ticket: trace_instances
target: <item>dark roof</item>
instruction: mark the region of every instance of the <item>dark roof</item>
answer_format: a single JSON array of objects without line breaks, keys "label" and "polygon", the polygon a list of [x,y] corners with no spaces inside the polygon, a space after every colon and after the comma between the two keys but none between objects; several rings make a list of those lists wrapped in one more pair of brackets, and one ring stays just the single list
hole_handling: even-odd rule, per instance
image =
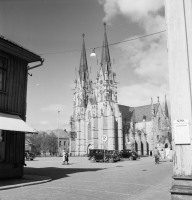
[{"label": "dark roof", "polygon": [[56,130],[51,131],[54,132],[57,137],[58,135],[59,132],[59,138],[69,138],[69,133],[65,130],[60,129],[56,129]]},{"label": "dark roof", "polygon": [[131,121],[133,116],[134,108],[127,106],[122,105],[118,105],[119,107],[119,109],[122,115],[123,116],[121,117],[125,119],[125,117],[127,121]]},{"label": "dark roof", "polygon": [[139,122],[143,121],[144,118],[146,121],[150,121],[151,119],[151,105],[146,105],[144,106],[136,107],[134,108],[135,112],[135,122]]},{"label": "dark roof", "polygon": [[0,35],[0,51],[3,51],[20,58],[28,62],[29,63],[33,62],[42,61],[43,59],[38,55],[17,44],[14,42]]},{"label": "dark roof", "polygon": [[[131,107],[122,105],[118,105],[119,107],[119,109],[122,114],[122,118],[125,119],[125,117],[127,121],[131,121],[133,120],[135,122],[142,122],[144,118],[147,121],[151,121],[151,105],[148,105],[136,107]],[[158,108],[158,104],[152,104],[154,105],[155,113],[156,113]]]}]

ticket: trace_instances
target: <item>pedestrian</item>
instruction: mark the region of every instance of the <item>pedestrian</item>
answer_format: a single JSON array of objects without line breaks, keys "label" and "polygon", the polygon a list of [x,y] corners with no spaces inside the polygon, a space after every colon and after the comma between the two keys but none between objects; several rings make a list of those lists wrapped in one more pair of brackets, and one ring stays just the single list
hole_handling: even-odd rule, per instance
[{"label": "pedestrian", "polygon": [[69,159],[69,155],[67,151],[65,153],[65,160],[67,163],[68,165],[69,163],[68,164]]},{"label": "pedestrian", "polygon": [[158,147],[155,147],[154,154],[155,160],[155,164],[158,164],[159,162],[160,154],[157,148]]},{"label": "pedestrian", "polygon": [[65,159],[66,153],[64,149],[63,150],[63,164],[62,162],[63,166],[65,163]]}]

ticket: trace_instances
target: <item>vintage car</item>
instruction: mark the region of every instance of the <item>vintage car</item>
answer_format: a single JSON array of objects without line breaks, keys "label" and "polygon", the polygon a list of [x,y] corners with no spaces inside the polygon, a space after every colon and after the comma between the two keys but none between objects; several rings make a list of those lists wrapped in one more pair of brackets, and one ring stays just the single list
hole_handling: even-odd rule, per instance
[{"label": "vintage car", "polygon": [[33,152],[29,151],[25,151],[25,159],[27,160],[31,160],[31,161],[35,158],[35,154]]},{"label": "vintage car", "polygon": [[121,157],[122,158],[129,158],[131,160],[136,160],[136,159],[140,158],[137,152],[134,151],[129,149],[125,149],[127,150],[122,150],[120,151]]},{"label": "vintage car", "polygon": [[114,150],[107,150],[106,155],[106,161],[111,162],[121,161],[120,160],[121,158],[118,151]]},{"label": "vintage car", "polygon": [[[96,162],[100,161],[104,162],[104,150],[102,149],[89,149],[89,158],[88,159],[92,162]],[[107,151],[108,150],[105,150],[105,156]]]}]

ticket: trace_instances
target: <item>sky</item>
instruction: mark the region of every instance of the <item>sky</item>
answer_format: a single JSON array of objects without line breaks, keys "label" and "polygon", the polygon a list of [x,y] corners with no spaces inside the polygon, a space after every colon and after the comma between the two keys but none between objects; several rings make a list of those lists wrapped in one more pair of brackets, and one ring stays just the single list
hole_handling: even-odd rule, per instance
[{"label": "sky", "polygon": [[[0,35],[1,35],[39,55],[45,59],[43,66],[31,70],[32,76],[28,76],[27,107],[27,123],[34,128],[38,130],[50,130],[60,128],[69,130],[69,119],[73,112],[73,105],[74,81],[77,76],[75,72],[79,70],[80,59],[82,44],[82,34],[85,33],[85,44],[87,51],[87,58],[91,79],[95,82],[96,73],[99,71],[99,65],[101,58],[101,48],[96,48],[97,59],[89,57],[93,48],[102,46],[104,31],[103,22],[106,22],[107,37],[110,44],[141,36],[166,30],[164,7],[163,0],[55,0],[0,0]],[[109,49],[113,68],[116,72],[118,85],[118,103],[122,105],[135,106],[149,105],[153,97],[153,103],[157,103],[157,96],[160,96],[160,101],[163,105],[165,94],[169,99],[168,67],[166,39],[166,32],[155,35],[110,46]],[[31,63],[31,67],[38,63]]]}]

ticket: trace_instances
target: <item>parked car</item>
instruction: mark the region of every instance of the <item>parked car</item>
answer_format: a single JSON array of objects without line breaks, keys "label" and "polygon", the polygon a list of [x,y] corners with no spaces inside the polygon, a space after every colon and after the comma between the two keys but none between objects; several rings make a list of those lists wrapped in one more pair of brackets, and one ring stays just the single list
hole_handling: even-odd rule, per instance
[{"label": "parked car", "polygon": [[110,162],[115,162],[120,160],[119,154],[118,151],[114,150],[107,150],[106,155],[106,160]]},{"label": "parked car", "polygon": [[25,151],[25,159],[28,160],[33,160],[35,158],[35,154],[33,152],[29,151]]},{"label": "parked car", "polygon": [[[104,150],[102,149],[89,149],[89,158],[88,159],[92,162],[100,161],[104,162]],[[105,155],[107,151],[108,150],[105,150]]]},{"label": "parked car", "polygon": [[121,157],[122,158],[129,158],[131,160],[137,160],[135,159],[140,158],[137,152],[136,152],[132,150],[126,149],[127,150],[122,150],[120,151]]}]

